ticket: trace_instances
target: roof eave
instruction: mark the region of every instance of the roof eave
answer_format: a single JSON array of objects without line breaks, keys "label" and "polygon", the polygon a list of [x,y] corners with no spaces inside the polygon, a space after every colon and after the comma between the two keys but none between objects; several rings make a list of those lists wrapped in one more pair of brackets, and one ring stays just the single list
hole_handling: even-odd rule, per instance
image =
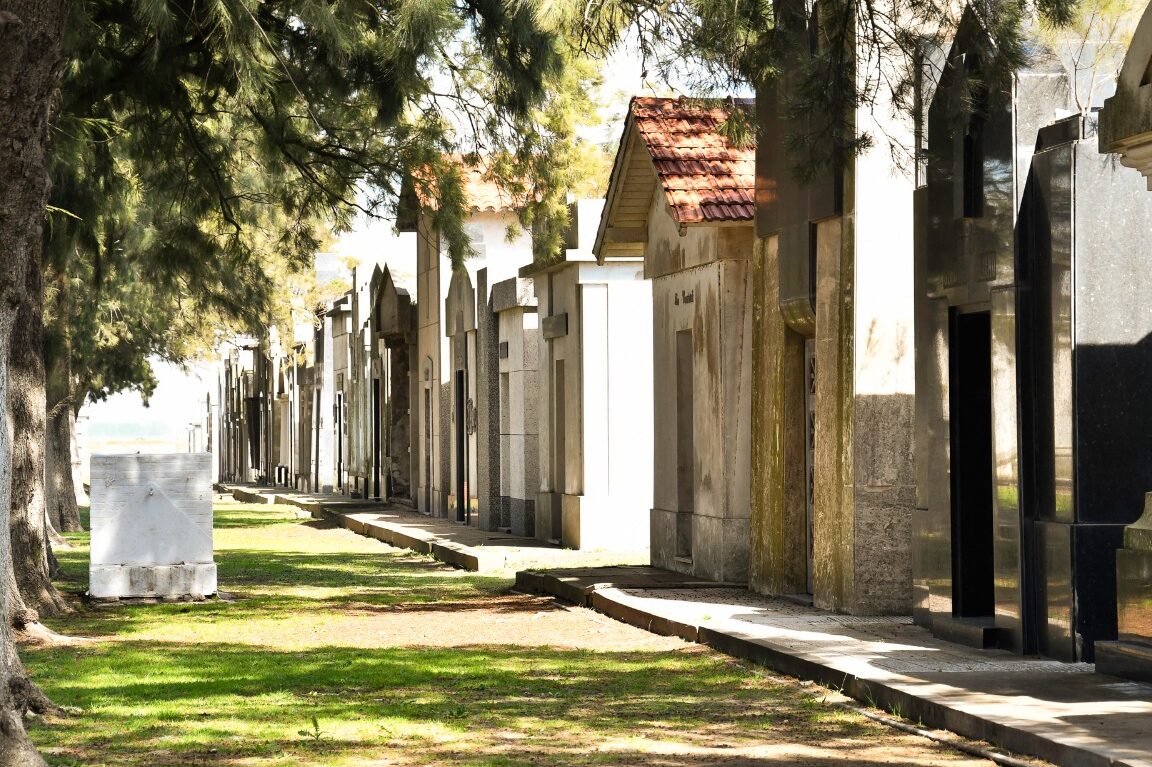
[{"label": "roof eave", "polygon": [[633,114],[634,96],[629,102],[626,118],[605,195],[605,202],[592,250],[597,262],[603,264],[604,258],[603,254],[606,233],[609,227],[609,223],[613,215],[617,196],[622,179],[626,171],[627,161],[630,155],[631,139],[635,129],[635,120]]}]

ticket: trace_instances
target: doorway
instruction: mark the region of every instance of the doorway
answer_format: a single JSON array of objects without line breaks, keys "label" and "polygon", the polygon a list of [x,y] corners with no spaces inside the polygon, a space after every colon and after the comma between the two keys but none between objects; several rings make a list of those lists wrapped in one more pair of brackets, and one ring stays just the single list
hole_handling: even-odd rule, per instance
[{"label": "doorway", "polygon": [[316,493],[322,492],[322,487],[320,483],[320,460],[322,425],[322,407],[320,390],[316,390],[314,394],[313,417],[313,427],[314,439],[312,465],[313,469],[313,478],[312,491]]},{"label": "doorway", "polygon": [[423,510],[425,514],[433,515],[431,500],[432,468],[432,425],[431,392],[430,388],[426,386],[424,390],[423,413],[423,435],[424,501]]},{"label": "doorway", "polygon": [[470,508],[467,483],[467,430],[465,409],[466,405],[466,379],[464,370],[457,370],[455,376],[455,445],[456,479],[455,486],[457,502],[457,513],[456,518],[458,522],[470,524]]},{"label": "doorway", "polygon": [[344,477],[343,466],[344,444],[344,413],[343,392],[338,391],[335,398],[334,409],[334,431],[336,446],[336,486],[337,492],[344,493]]},{"label": "doorway", "polygon": [[806,510],[805,533],[806,561],[806,589],[809,594],[814,594],[814,483],[815,479],[816,377],[816,368],[815,339],[807,338],[804,342],[804,473]]},{"label": "doorway", "polygon": [[960,618],[992,618],[995,606],[993,546],[994,542],[993,495],[994,485],[991,344],[991,316],[988,310],[966,312],[954,309],[950,322],[949,369],[952,566],[953,616]]},{"label": "doorway", "polygon": [[381,393],[381,379],[377,378],[372,381],[372,419],[373,423],[372,434],[373,498],[378,501],[381,497],[381,465],[382,461],[381,450],[382,443],[381,436],[382,423],[381,416],[382,412]]},{"label": "doorway", "polygon": [[557,360],[555,364],[552,411],[553,427],[552,464],[553,487],[555,499],[550,510],[550,523],[551,539],[562,545],[562,513],[563,497],[567,490],[566,467],[566,385],[564,360]]},{"label": "doorway", "polygon": [[693,554],[693,527],[695,484],[694,465],[695,461],[694,430],[693,338],[691,329],[675,333],[676,387],[676,439],[677,463],[676,558],[691,561]]}]

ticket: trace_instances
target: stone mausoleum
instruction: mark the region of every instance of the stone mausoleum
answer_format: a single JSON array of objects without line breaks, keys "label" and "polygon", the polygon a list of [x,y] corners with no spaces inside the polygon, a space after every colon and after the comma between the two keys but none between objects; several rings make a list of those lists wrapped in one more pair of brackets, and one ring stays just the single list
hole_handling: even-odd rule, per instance
[{"label": "stone mausoleum", "polygon": [[480,504],[481,527],[493,530],[503,529],[528,537],[535,537],[535,505],[539,482],[538,407],[539,314],[532,279],[510,277],[492,285],[486,319],[488,331],[483,335],[489,346],[488,365],[487,404],[479,419],[482,429],[491,435],[488,450],[492,457],[487,463],[489,477],[480,477],[483,485],[486,479],[490,501],[488,510],[482,497]]},{"label": "stone mausoleum", "polygon": [[[827,131],[842,128],[827,114],[797,115],[788,105],[793,83],[784,74],[758,88],[756,103],[760,133],[756,150],[756,247],[753,265],[752,416],[749,584],[757,592],[811,600],[817,607],[854,614],[907,614],[911,601],[911,523],[914,495],[912,426],[914,397],[911,177],[894,166],[887,141],[880,141],[850,159],[833,157],[802,180],[790,143],[798,137],[816,136],[827,146]],[[781,0],[776,4],[780,36],[798,63],[828,41],[819,20],[819,3]],[[851,110],[852,130],[911,144],[912,124],[889,118],[888,104]],[[861,46],[847,65],[865,72],[875,69],[874,50]]]},{"label": "stone mausoleum", "polygon": [[650,285],[643,278],[643,251],[636,250],[596,260],[591,249],[600,215],[600,201],[580,201],[576,207],[576,222],[564,250],[554,256],[539,255],[520,275],[532,278],[538,307],[540,331],[537,383],[538,402],[539,486],[535,507],[535,532],[538,539],[560,542],[565,548],[635,550],[647,548],[649,536],[648,514],[652,504],[652,296]]},{"label": "stone mausoleum", "polygon": [[[1116,552],[1117,640],[1095,643],[1097,670],[1152,683],[1152,503],[1146,494],[1142,515],[1124,529],[1122,548]],[[1105,102],[1099,119],[1099,151],[1118,157],[1121,164],[1136,171],[1117,171],[1125,180],[1125,188],[1141,173],[1152,190],[1152,86],[1148,72],[1152,71],[1152,8],[1145,12],[1135,32],[1117,80],[1115,94]],[[1114,199],[1102,218],[1110,225],[1120,224],[1129,237],[1121,274],[1138,282],[1147,281],[1150,261],[1147,255],[1152,236],[1146,223],[1141,229],[1131,229],[1128,221],[1134,210],[1146,209],[1152,194],[1144,189],[1130,191],[1128,199]],[[1144,319],[1150,307],[1147,301],[1135,308],[1126,300],[1134,288],[1126,285],[1115,320],[1119,323],[1114,343],[1109,345],[1114,356],[1132,361],[1134,374],[1143,371],[1145,401],[1148,396],[1147,383],[1152,373],[1148,367],[1150,341]],[[1146,443],[1149,425],[1146,420],[1132,424],[1114,438],[1127,449],[1140,451],[1126,456],[1129,461],[1142,459],[1145,465],[1152,460]],[[1126,486],[1125,500],[1131,504],[1139,490],[1152,491],[1146,482],[1142,487]],[[1144,441],[1126,442],[1136,428]],[[1120,313],[1136,310],[1136,317],[1121,316]],[[1147,471],[1140,471],[1137,476],[1147,479]],[[1130,517],[1136,509],[1126,509]]]},{"label": "stone mausoleum", "polygon": [[520,266],[531,260],[531,237],[521,229],[514,240],[508,241],[509,227],[518,228],[517,201],[496,182],[481,164],[462,168],[469,215],[464,227],[474,253],[457,268],[452,267],[445,238],[436,225],[433,213],[437,204],[430,190],[419,194],[409,179],[401,203],[400,230],[417,232],[417,350],[413,437],[416,508],[433,516],[449,516],[468,525],[482,522],[491,529],[491,440],[499,437],[489,428],[480,429],[480,419],[490,417],[495,394],[491,385],[496,350],[489,322],[491,285],[516,276]]},{"label": "stone mausoleum", "polygon": [[1002,84],[986,67],[987,36],[972,15],[964,16],[927,112],[926,184],[916,192],[918,506],[914,523],[914,618],[938,635],[951,640],[1068,660],[1093,660],[1093,641],[1116,637],[1116,552],[1127,525],[1140,517],[1144,495],[1152,486],[1152,402],[1147,390],[1152,368],[1152,289],[1145,250],[1137,245],[1152,231],[1152,196],[1142,195],[1141,178],[1098,154],[1088,92],[1106,96],[1111,84],[1079,77],[1059,53],[1034,44],[1031,63]]},{"label": "stone mausoleum", "polygon": [[651,519],[651,561],[655,566],[718,581],[746,582],[747,576],[751,345],[751,264],[754,214],[754,147],[736,145],[721,133],[733,109],[750,110],[751,102],[722,105],[690,99],[633,97],[612,174],[595,249],[601,264],[618,255],[643,254],[644,276],[652,282],[654,471]]}]

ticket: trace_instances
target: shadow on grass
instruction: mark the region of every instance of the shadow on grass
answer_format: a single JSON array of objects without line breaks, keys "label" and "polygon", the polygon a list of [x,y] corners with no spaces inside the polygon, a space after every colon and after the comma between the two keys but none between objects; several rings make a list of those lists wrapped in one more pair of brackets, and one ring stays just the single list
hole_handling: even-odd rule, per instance
[{"label": "shadow on grass", "polygon": [[[512,583],[511,579],[458,572],[435,561],[389,548],[379,554],[340,552],[307,553],[248,549],[227,549],[217,552],[218,581],[221,592],[237,595],[238,601],[211,600],[201,603],[123,604],[110,608],[83,607],[75,614],[49,621],[54,630],[79,636],[124,635],[185,614],[228,621],[255,620],[320,609],[361,613],[428,609],[444,612],[483,610],[500,612],[539,611],[539,602],[525,601],[522,608],[514,602],[493,603],[483,598],[507,593]],[[72,550],[59,552],[61,570],[56,581],[61,591],[82,595],[88,588],[88,551]]]},{"label": "shadow on grass", "polygon": [[[476,588],[487,591],[506,588],[512,582],[508,578],[458,573],[447,565],[400,550],[389,548],[377,553],[272,551],[263,549],[223,549],[215,554],[221,588],[227,590],[230,583],[239,588],[252,583],[270,587],[318,587],[322,588],[389,587],[400,586],[417,591],[443,592],[445,588]],[[88,554],[86,550],[62,551],[59,556],[62,582],[78,585],[87,581]]]},{"label": "shadow on grass", "polygon": [[[36,679],[57,702],[86,709],[86,715],[34,730],[35,742],[81,756],[97,754],[107,764],[188,764],[187,755],[216,745],[218,762],[310,748],[299,730],[310,729],[312,716],[328,735],[327,754],[377,748],[388,738],[426,737],[432,725],[441,743],[421,746],[420,758],[432,757],[439,748],[466,749],[472,761],[444,760],[454,764],[539,764],[541,744],[585,759],[584,743],[640,736],[676,739],[704,733],[729,745],[754,745],[772,728],[775,737],[799,737],[827,746],[877,730],[869,721],[857,718],[827,721],[827,710],[793,688],[763,679],[749,685],[749,675],[711,654],[652,652],[599,653],[490,646],[448,649],[391,648],[382,650],[330,647],[308,652],[286,652],[227,644],[121,643],[105,646],[31,650],[26,655]],[[652,762],[652,753],[637,761],[616,750],[607,764],[695,764],[688,754],[669,762]],[[538,742],[509,750],[500,733],[510,729]],[[174,751],[165,758],[156,749]]]}]

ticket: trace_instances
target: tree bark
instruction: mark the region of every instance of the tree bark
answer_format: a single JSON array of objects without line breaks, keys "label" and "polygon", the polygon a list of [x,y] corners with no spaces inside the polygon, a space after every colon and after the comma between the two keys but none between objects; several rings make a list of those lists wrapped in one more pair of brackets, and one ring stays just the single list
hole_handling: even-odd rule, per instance
[{"label": "tree bark", "polygon": [[46,377],[47,413],[47,442],[45,458],[45,491],[49,524],[56,532],[78,532],[83,529],[79,518],[78,499],[73,471],[73,449],[75,442],[75,403],[77,399],[77,384],[74,380],[71,367],[72,357],[71,332],[69,325],[71,294],[68,276],[65,269],[46,265],[44,273],[51,290],[46,293],[52,297],[46,311],[55,318],[50,332],[45,333],[43,352]]},{"label": "tree bark", "polygon": [[[7,368],[12,330],[22,301],[29,265],[41,265],[42,230],[48,193],[49,124],[60,75],[60,44],[68,6],[67,0],[5,0],[0,18],[0,135],[0,413],[8,413],[10,385]],[[8,578],[0,578],[0,767],[45,767],[24,731],[22,715],[30,697],[25,673],[15,651],[9,628],[12,594]],[[0,419],[0,574],[6,574],[11,566],[10,518],[12,481],[12,439],[6,419]]]},{"label": "tree bark", "polygon": [[[0,767],[41,767],[45,765],[29,741],[23,725],[23,715],[27,711],[32,695],[26,673],[16,652],[10,623],[14,602],[20,602],[13,578],[7,577],[11,572],[11,550],[8,520],[2,518],[8,515],[11,486],[11,473],[7,459],[10,455],[10,432],[6,424],[0,424],[0,561],[6,577],[0,579]],[[0,408],[6,403],[8,391],[7,363],[9,342],[16,311],[11,303],[0,298]]]},{"label": "tree bark", "polygon": [[61,402],[49,408],[47,429],[46,484],[49,523],[58,532],[78,532],[83,529],[80,521],[75,481],[73,472],[74,416],[72,408],[67,402]]},{"label": "tree bark", "polygon": [[70,612],[69,607],[51,581],[47,511],[45,493],[45,457],[47,404],[42,303],[43,299],[42,268],[38,258],[26,265],[25,288],[10,341],[8,413],[12,435],[11,452],[11,511],[10,522],[13,569],[20,596],[27,607],[35,611],[43,618]]}]

